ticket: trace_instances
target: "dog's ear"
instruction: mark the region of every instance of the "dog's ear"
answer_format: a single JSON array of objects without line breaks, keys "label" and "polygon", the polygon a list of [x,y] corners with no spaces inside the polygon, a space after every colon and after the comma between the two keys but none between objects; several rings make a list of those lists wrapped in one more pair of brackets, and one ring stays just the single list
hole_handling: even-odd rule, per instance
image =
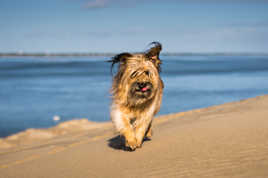
[{"label": "dog's ear", "polygon": [[107,62],[112,62],[111,71],[112,74],[112,71],[114,64],[118,63],[122,64],[126,62],[127,58],[132,57],[132,54],[128,53],[121,53],[115,56],[110,60]]},{"label": "dog's ear", "polygon": [[148,45],[151,46],[145,53],[145,56],[151,60],[155,65],[158,69],[160,72],[160,67],[161,61],[159,57],[159,55],[162,49],[162,47],[161,43],[157,42],[153,42]]}]

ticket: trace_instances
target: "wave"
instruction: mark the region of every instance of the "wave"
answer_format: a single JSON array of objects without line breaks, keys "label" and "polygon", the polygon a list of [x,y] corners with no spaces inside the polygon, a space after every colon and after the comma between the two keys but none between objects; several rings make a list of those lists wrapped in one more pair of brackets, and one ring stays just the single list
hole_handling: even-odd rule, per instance
[{"label": "wave", "polygon": [[[110,63],[103,61],[30,61],[25,60],[21,61],[9,61],[1,62],[0,69],[0,78],[28,78],[41,77],[82,77],[95,76],[93,77],[102,76],[111,76],[110,69]],[[193,60],[189,61],[185,60],[164,60],[162,68],[162,76],[168,76],[201,75],[206,75],[236,73],[248,73],[257,72],[268,71],[268,59],[262,59],[248,60],[205,60]]]},{"label": "wave", "polygon": [[237,68],[219,69],[206,69],[190,70],[192,69],[184,70],[170,70],[166,72],[163,72],[163,75],[166,76],[172,76],[197,75],[202,75],[219,74],[237,73],[248,73],[257,72],[268,71],[268,67],[253,67],[251,68]]},{"label": "wave", "polygon": [[94,76],[106,76],[110,75],[110,64],[109,64],[105,62],[35,62],[31,63],[27,62],[9,62],[5,63],[0,66],[0,78],[25,78],[30,77],[28,78],[45,77],[73,77]]},{"label": "wave", "polygon": [[65,68],[91,68],[98,67],[102,65],[107,65],[106,62],[76,62],[72,61],[74,62],[7,62],[1,63],[0,70],[18,70],[37,69],[45,69],[58,68],[60,69]]},{"label": "wave", "polygon": [[163,65],[164,76],[165,75],[203,75],[231,73],[248,73],[257,72],[268,71],[268,60],[266,59],[259,59],[251,60],[253,59],[248,59],[246,60],[216,60],[212,61],[208,60],[199,61],[201,60],[195,61],[196,60],[188,61],[184,60],[178,61],[167,61]]}]

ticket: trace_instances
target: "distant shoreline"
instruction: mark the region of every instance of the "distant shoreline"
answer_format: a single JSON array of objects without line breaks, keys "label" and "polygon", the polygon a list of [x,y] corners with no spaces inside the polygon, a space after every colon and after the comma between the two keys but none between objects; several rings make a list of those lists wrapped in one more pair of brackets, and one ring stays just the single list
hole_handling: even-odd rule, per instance
[{"label": "distant shoreline", "polygon": [[[118,53],[0,53],[0,57],[77,57],[96,56],[104,56],[108,57],[116,55]],[[237,53],[227,53],[223,52],[209,53],[194,53],[188,52],[176,53],[172,53],[166,52],[168,53],[162,53],[162,56],[268,56],[268,53],[249,53],[245,52]]]}]

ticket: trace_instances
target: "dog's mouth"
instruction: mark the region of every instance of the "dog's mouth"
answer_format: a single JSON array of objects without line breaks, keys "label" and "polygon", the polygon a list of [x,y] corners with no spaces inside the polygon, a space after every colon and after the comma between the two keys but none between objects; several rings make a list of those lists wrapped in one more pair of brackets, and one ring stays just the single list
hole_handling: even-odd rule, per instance
[{"label": "dog's mouth", "polygon": [[150,82],[135,82],[132,86],[132,94],[133,94],[138,97],[143,98],[149,97],[151,94],[153,86]]},{"label": "dog's mouth", "polygon": [[140,89],[141,92],[145,92],[151,89],[148,88],[150,87],[144,87]]}]

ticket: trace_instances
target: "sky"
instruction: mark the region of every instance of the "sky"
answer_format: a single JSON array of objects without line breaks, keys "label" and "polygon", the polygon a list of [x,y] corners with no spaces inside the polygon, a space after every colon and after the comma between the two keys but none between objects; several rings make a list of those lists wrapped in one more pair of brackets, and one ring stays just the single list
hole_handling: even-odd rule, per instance
[{"label": "sky", "polygon": [[143,51],[150,42],[154,41],[158,41],[162,43],[164,52],[254,52],[268,52],[268,0],[0,0],[0,52],[41,52],[52,53],[63,52],[67,53],[76,52],[112,52],[114,53],[127,51],[132,52]]}]

